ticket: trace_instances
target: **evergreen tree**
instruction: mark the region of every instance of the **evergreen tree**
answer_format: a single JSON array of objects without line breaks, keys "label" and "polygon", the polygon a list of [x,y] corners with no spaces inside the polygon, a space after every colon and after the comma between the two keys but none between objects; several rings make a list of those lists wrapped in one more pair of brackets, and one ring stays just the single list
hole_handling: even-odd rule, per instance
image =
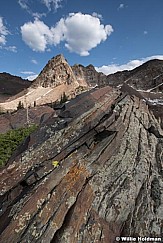
[{"label": "evergreen tree", "polygon": [[17,110],[25,108],[24,107],[24,106],[22,102],[20,100],[17,107]]},{"label": "evergreen tree", "polygon": [[65,103],[68,99],[68,97],[67,97],[65,92],[64,91],[62,96],[61,94],[60,104],[61,104]]}]

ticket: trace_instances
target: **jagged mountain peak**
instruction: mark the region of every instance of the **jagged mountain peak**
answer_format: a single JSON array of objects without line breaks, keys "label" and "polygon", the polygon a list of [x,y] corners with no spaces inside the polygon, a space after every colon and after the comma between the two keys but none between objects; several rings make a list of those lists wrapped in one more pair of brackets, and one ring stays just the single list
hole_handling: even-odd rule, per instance
[{"label": "jagged mountain peak", "polygon": [[48,62],[39,75],[36,79],[33,84],[33,86],[51,87],[55,87],[64,83],[69,84],[76,83],[76,80],[72,70],[70,66],[67,61],[62,54],[60,54],[54,57],[50,60]]},{"label": "jagged mountain peak", "polygon": [[95,67],[91,64],[90,64],[85,68],[89,68],[95,70]]},{"label": "jagged mountain peak", "polygon": [[67,61],[64,56],[63,54],[58,54],[58,55],[51,58],[48,63],[49,63],[53,62],[57,64],[58,62],[58,64],[61,63],[67,63]]},{"label": "jagged mountain peak", "polygon": [[91,64],[90,64],[87,66],[86,67],[80,64],[76,64],[72,66],[72,69],[76,78],[78,82],[82,80],[86,82],[90,87],[93,87],[97,85],[101,86],[105,83],[106,79],[106,75],[103,74],[96,71],[94,66]]}]

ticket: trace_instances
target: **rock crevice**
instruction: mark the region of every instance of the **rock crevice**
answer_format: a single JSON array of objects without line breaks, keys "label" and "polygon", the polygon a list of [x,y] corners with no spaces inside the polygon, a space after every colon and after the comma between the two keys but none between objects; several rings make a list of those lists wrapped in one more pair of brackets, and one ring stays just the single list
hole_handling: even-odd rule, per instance
[{"label": "rock crevice", "polygon": [[[98,242],[108,243],[115,242],[115,236],[139,236],[151,235],[160,238],[161,227],[163,220],[163,203],[162,150],[162,131],[158,122],[148,109],[147,105],[137,97],[131,97],[109,87],[90,91],[77,97],[65,105],[65,111],[71,111],[71,118],[65,127],[56,128],[68,117],[61,117],[57,122],[51,118],[37,132],[30,140],[27,150],[17,157],[15,157],[13,162],[2,169],[1,174],[1,223],[0,227],[1,231],[0,242],[4,243],[47,242],[57,243]],[[47,136],[45,141],[41,139],[42,130]],[[151,130],[151,126],[155,127],[160,136]],[[53,161],[59,161],[58,167],[53,166]]]}]

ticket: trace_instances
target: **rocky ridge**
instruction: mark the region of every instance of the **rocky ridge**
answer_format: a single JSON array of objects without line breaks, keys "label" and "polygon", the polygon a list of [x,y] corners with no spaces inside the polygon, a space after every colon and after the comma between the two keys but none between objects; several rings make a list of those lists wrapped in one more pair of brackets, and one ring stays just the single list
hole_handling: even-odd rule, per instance
[{"label": "rocky ridge", "polygon": [[111,74],[107,76],[107,83],[115,87],[124,83],[126,83],[131,86],[138,90],[147,90],[156,92],[163,91],[163,61],[161,60],[154,59],[149,61],[134,69],[130,71],[126,71],[118,72],[114,74]]},{"label": "rocky ridge", "polygon": [[89,65],[85,67],[79,64],[72,66],[72,69],[75,75],[77,80],[86,80],[89,85],[92,86],[98,85],[99,87],[103,86],[108,85],[115,87],[123,85],[125,83],[134,88],[138,90],[147,91],[157,92],[161,92],[163,89],[163,61],[161,60],[154,59],[149,61],[130,71],[126,70],[117,72],[113,74],[107,75],[100,73],[96,71],[93,65]]},{"label": "rocky ridge", "polygon": [[83,84],[83,81],[87,83],[90,87],[94,87],[98,85],[99,86],[105,86],[106,82],[106,75],[103,74],[96,71],[93,65],[91,65],[91,64],[85,67],[83,65],[77,64],[73,66],[72,65],[72,69],[75,76],[78,82],[82,82]]},{"label": "rocky ridge", "polygon": [[50,60],[49,61],[47,65],[45,66],[39,75],[33,83],[33,86],[51,87],[55,87],[64,83],[69,84],[67,85],[73,84],[75,89],[76,86],[88,87],[88,86],[92,87],[98,85],[102,86],[102,83],[104,86],[106,77],[103,73],[98,73],[95,69],[93,65],[91,65],[91,64],[86,67],[80,64],[75,64],[75,65],[71,67],[68,63],[67,61],[62,54],[60,54]]},{"label": "rocky ridge", "polygon": [[[1,233],[0,242],[5,243],[49,242],[56,243],[98,242],[109,243],[115,242],[115,236],[142,236],[163,237],[163,167],[162,163],[163,133],[159,123],[144,101],[133,95],[128,95],[108,86],[100,89],[95,89],[84,93],[69,102],[61,111],[58,117],[51,117],[26,141],[25,150],[18,154],[6,167],[2,168],[0,173],[1,181],[0,189],[1,193],[0,228]],[[57,166],[52,165],[54,161],[59,161]]]},{"label": "rocky ridge", "polygon": [[12,74],[4,73],[0,73],[0,101],[4,99],[9,98],[11,96],[15,95],[23,90],[28,88],[31,84],[32,83],[27,80],[25,80],[19,77],[11,75]]},{"label": "rocky ridge", "polygon": [[69,99],[74,97],[84,91],[90,89],[89,85],[85,79],[77,80],[71,68],[67,62],[63,55],[57,55],[56,57],[52,58],[44,68],[39,75],[33,82],[29,89],[26,90],[9,99],[5,102],[0,102],[0,106],[2,110],[7,110],[11,111],[16,110],[19,103],[20,102],[24,104],[24,107],[30,106],[34,106],[34,102],[37,105],[41,105],[60,100],[64,92]]},{"label": "rocky ridge", "polygon": [[157,93],[162,91],[163,85],[163,61],[159,60],[151,60],[144,64],[139,67],[129,71],[118,72],[107,76],[101,73],[98,73],[92,65],[85,67],[79,64],[77,64],[71,67],[63,56],[64,55],[58,55],[51,59],[41,72],[37,78],[33,82],[30,88],[23,91],[9,99],[5,102],[1,102],[0,105],[4,110],[15,110],[19,102],[26,103],[25,106],[33,106],[35,101],[39,105],[40,105],[52,102],[59,100],[62,94],[65,93],[70,99],[74,97],[82,92],[90,89],[96,86],[102,87],[108,85],[115,87],[124,85],[124,83],[138,90],[143,91],[151,91]]},{"label": "rocky ridge", "polygon": [[163,108],[162,110],[163,102],[163,61],[155,59],[149,61],[134,69],[130,71],[127,70],[108,75],[105,75],[96,71],[93,65],[89,65],[85,67],[79,64],[72,67],[72,69],[75,75],[77,80],[81,80],[82,79],[86,80],[89,85],[94,87],[97,85],[101,87],[108,85],[114,87],[118,87],[123,90],[126,94],[133,95],[141,99],[146,101],[150,108],[158,119],[161,119],[161,125],[163,128]]}]

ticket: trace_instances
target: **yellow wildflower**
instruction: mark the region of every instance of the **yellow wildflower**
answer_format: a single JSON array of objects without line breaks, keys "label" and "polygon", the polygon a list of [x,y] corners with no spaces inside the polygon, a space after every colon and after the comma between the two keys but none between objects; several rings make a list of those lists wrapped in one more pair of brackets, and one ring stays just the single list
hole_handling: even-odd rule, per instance
[{"label": "yellow wildflower", "polygon": [[55,167],[58,167],[59,166],[59,162],[57,161],[52,161],[52,165]]}]

